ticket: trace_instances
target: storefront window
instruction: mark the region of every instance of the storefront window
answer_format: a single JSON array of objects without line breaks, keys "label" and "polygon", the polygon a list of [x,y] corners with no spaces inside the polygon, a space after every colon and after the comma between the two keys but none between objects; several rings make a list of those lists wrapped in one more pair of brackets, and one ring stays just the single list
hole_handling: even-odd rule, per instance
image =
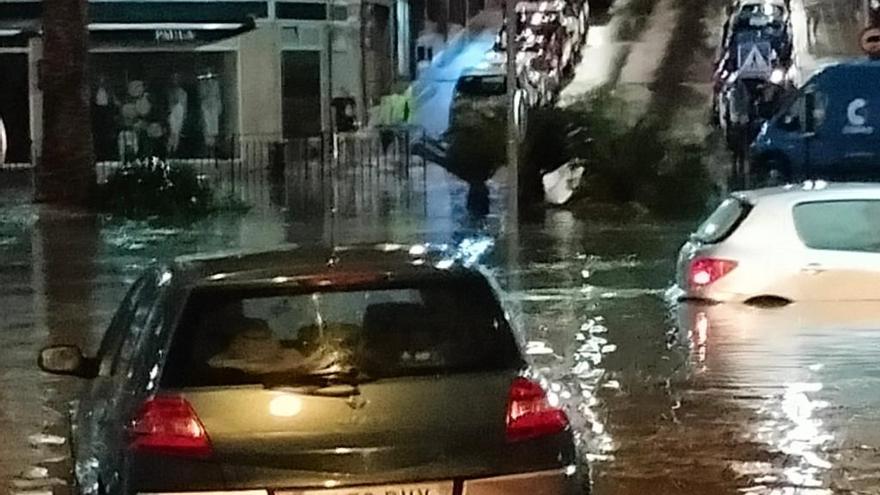
[{"label": "storefront window", "polygon": [[99,161],[127,161],[152,156],[163,158],[199,158],[228,156],[234,152],[233,137],[237,134],[238,98],[236,60],[234,53],[163,52],[159,53],[93,53],[91,61],[93,122],[96,154]]},{"label": "storefront window", "polygon": [[319,134],[321,129],[321,99],[320,52],[314,51],[284,51],[282,55],[283,124],[284,137],[293,137],[314,136]]},{"label": "storefront window", "polygon": [[7,151],[5,159],[6,163],[28,163],[30,159],[30,132],[28,75],[27,54],[0,54],[0,118],[4,123],[7,140]]}]

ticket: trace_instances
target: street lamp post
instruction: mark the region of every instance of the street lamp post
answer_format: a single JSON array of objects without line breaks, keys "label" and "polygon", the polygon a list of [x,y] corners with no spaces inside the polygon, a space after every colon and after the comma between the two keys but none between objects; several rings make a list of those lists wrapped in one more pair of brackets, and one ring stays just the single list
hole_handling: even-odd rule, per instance
[{"label": "street lamp post", "polygon": [[508,187],[508,200],[507,211],[508,228],[514,230],[518,229],[519,217],[519,128],[517,121],[516,97],[517,89],[517,45],[516,0],[506,0],[505,5],[506,32],[507,106],[507,147]]},{"label": "street lamp post", "polygon": [[326,126],[325,128],[332,137],[334,131],[332,106],[333,100],[333,62],[334,39],[335,31],[333,14],[333,0],[326,0],[325,4],[326,14],[326,48],[327,52],[326,59],[327,67],[326,71],[327,77],[325,114]]}]

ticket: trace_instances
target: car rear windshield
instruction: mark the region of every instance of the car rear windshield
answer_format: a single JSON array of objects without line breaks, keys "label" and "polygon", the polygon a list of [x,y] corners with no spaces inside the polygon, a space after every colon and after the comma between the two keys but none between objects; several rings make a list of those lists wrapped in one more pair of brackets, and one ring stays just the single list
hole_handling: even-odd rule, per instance
[{"label": "car rear windshield", "polygon": [[700,241],[706,243],[716,243],[721,241],[731,235],[747,216],[751,210],[751,205],[737,198],[732,197],[723,201],[719,207],[702,223],[695,233],[695,237]]},{"label": "car rear windshield", "polygon": [[470,96],[498,96],[506,94],[506,76],[501,75],[495,76],[468,76],[460,78],[457,84],[457,90],[459,94]]},{"label": "car rear windshield", "polygon": [[374,379],[515,369],[522,364],[516,341],[490,288],[484,280],[456,280],[418,284],[407,284],[338,291],[218,290],[198,290],[191,295],[174,339],[162,379],[163,386],[171,388],[256,384],[298,385],[316,377],[343,374]]},{"label": "car rear windshield", "polygon": [[795,226],[799,236],[806,246],[813,249],[865,252],[880,252],[880,200],[847,200],[843,201],[831,201],[802,203],[795,206],[793,212]]}]

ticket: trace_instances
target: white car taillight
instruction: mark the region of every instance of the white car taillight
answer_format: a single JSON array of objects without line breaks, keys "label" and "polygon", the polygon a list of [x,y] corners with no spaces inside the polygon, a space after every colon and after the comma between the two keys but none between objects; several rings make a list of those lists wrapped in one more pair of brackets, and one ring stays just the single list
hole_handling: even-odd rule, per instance
[{"label": "white car taillight", "polygon": [[705,287],[715,282],[729,273],[737,267],[737,262],[731,260],[712,258],[697,258],[690,262],[689,269],[688,280],[691,287]]}]

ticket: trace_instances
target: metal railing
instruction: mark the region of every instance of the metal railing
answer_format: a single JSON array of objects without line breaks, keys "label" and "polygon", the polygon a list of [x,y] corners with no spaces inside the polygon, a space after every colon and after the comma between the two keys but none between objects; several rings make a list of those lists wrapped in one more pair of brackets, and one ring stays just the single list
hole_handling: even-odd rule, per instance
[{"label": "metal railing", "polygon": [[[386,127],[350,133],[323,134],[309,137],[284,138],[262,135],[238,135],[221,140],[208,156],[184,158],[180,157],[164,158],[165,163],[172,167],[190,166],[220,199],[232,198],[253,208],[283,208],[299,213],[319,213],[333,210],[342,215],[357,215],[369,212],[379,214],[392,210],[424,211],[426,207],[427,181],[427,162],[414,152],[414,145],[425,141],[425,130],[414,127]],[[95,164],[98,184],[105,183],[111,174],[127,165],[119,161],[100,161]],[[32,174],[33,166],[28,163],[0,165],[0,171],[17,170]]]},{"label": "metal railing", "polygon": [[[279,139],[271,136],[236,136],[220,141],[211,156],[196,158],[168,158],[164,161],[172,167],[190,166],[212,189],[218,198],[232,198],[253,207],[284,208],[300,213],[319,213],[333,210],[342,215],[357,215],[368,212],[380,214],[388,210],[421,210],[425,208],[427,185],[426,162],[414,153],[413,145],[425,139],[424,130],[412,127],[389,127],[351,133],[324,134],[316,136]],[[96,169],[98,182],[102,183],[125,164],[117,161],[97,162]]]}]

